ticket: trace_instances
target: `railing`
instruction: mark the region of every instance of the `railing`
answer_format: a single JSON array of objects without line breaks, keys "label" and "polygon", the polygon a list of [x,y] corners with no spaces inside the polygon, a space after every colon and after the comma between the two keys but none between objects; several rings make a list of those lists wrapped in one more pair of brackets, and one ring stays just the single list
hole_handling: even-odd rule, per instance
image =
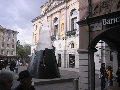
[{"label": "railing", "polygon": [[75,30],[68,31],[66,32],[66,36],[76,35],[74,34],[76,34],[76,30],[78,29],[73,29]]}]

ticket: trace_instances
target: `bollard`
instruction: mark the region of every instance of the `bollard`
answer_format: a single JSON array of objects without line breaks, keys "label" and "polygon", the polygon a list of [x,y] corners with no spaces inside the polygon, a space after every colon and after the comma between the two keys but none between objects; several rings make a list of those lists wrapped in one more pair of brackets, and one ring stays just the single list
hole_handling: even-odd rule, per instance
[{"label": "bollard", "polygon": [[77,78],[73,80],[73,90],[79,90],[78,87],[78,79]]}]

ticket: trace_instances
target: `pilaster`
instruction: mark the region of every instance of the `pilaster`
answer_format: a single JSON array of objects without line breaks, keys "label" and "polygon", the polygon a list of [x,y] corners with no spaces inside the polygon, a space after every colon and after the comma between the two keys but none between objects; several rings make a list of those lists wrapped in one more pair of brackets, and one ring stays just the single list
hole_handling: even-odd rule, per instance
[{"label": "pilaster", "polygon": [[80,75],[79,80],[79,90],[88,90],[89,85],[88,87],[89,83],[88,82],[88,50],[78,50],[79,56],[79,77]]}]

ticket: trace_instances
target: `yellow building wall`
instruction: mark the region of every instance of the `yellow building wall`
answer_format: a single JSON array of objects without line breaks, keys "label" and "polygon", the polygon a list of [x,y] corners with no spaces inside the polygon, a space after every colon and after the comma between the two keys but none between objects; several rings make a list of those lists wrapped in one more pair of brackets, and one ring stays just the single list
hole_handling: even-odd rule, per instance
[{"label": "yellow building wall", "polygon": [[60,33],[59,31],[60,35],[60,37],[61,39],[63,34],[64,34],[62,30],[62,24],[66,25],[63,23],[65,23],[64,18],[65,17],[64,14],[65,10],[63,9],[62,8],[60,15],[61,16],[60,19]]},{"label": "yellow building wall", "polygon": [[[32,43],[38,43],[39,37],[39,25],[40,25],[38,21],[38,20],[34,22],[33,29],[34,29],[33,32],[33,39]],[[35,38],[35,34],[36,36],[36,41]],[[36,30],[36,26],[37,24],[37,28]]]}]

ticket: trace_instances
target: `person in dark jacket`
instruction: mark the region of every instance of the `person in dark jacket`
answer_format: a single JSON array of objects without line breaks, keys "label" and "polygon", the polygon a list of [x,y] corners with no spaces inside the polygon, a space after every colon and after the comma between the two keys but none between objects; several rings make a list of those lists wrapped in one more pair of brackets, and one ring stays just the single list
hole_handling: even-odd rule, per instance
[{"label": "person in dark jacket", "polygon": [[106,79],[105,81],[106,76],[105,63],[101,63],[100,73],[101,75],[101,90],[103,90],[105,88],[106,84]]},{"label": "person in dark jacket", "polygon": [[25,71],[21,71],[19,74],[19,79],[18,77],[17,81],[21,81],[19,82],[21,83],[12,90],[37,90],[34,88],[35,87],[31,85],[32,83],[31,79],[32,81],[32,74],[31,76],[28,70],[23,70]]},{"label": "person in dark jacket", "polygon": [[117,77],[117,81],[119,85],[120,88],[120,66],[119,66],[117,71],[116,72]]},{"label": "person in dark jacket", "polygon": [[14,70],[16,66],[16,64],[14,60],[13,59],[10,63],[10,68],[9,66],[10,70],[14,72]]},{"label": "person in dark jacket", "polygon": [[0,62],[0,70],[2,70],[3,66],[3,64],[1,60]]},{"label": "person in dark jacket", "polygon": [[4,66],[5,70],[8,64],[8,60],[4,60]]}]

